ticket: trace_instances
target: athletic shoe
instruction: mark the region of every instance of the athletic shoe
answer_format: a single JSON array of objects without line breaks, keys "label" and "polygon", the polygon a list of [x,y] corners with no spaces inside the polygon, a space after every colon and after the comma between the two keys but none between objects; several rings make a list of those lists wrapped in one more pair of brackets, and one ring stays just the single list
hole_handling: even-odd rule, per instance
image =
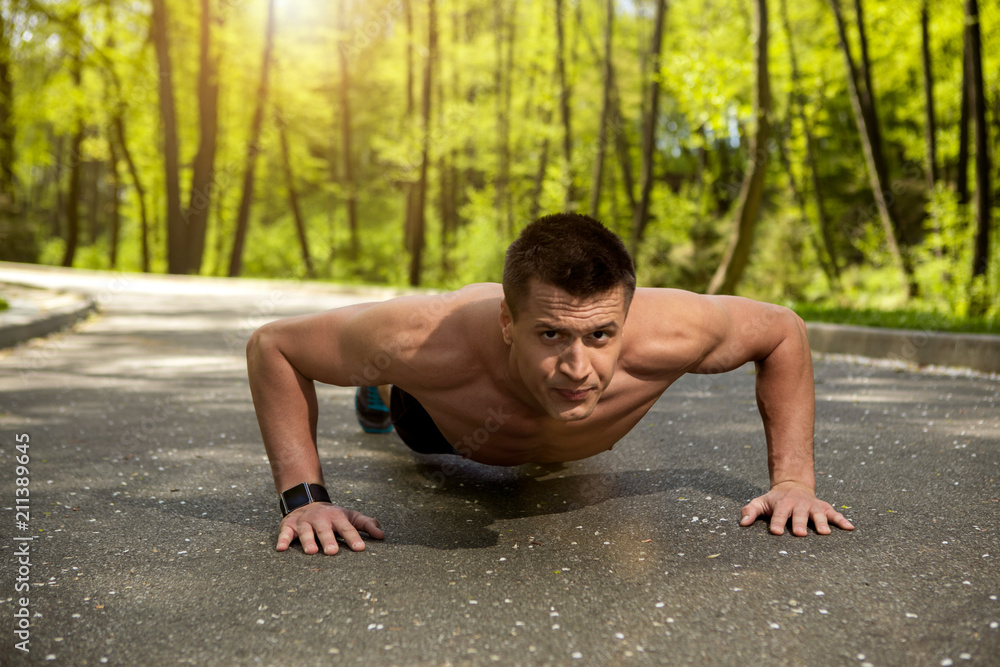
[{"label": "athletic shoe", "polygon": [[389,409],[382,400],[377,387],[373,386],[367,387],[358,387],[355,398],[355,407],[356,417],[363,430],[368,433],[388,433],[394,429],[390,419]]}]

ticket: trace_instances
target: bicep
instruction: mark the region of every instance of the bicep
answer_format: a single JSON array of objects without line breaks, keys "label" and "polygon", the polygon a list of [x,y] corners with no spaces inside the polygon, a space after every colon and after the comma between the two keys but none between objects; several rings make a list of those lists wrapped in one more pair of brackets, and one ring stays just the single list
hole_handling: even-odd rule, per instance
[{"label": "bicep", "polygon": [[735,296],[703,296],[700,325],[706,333],[705,339],[708,343],[703,350],[701,357],[689,372],[706,374],[727,372],[752,361],[757,362],[764,359],[789,336],[797,336],[802,328],[796,325],[802,322],[793,312],[784,307]]},{"label": "bicep", "polygon": [[380,302],[364,303],[323,312],[280,320],[266,325],[280,352],[299,373],[308,379],[339,386],[366,386],[398,383],[408,372],[408,363],[426,328],[431,297],[411,296]]},{"label": "bicep", "polygon": [[318,313],[285,318],[261,326],[254,335],[257,340],[257,347],[269,350],[268,354],[279,354],[300,374],[307,379],[325,383],[345,386],[349,385],[349,378],[364,369],[356,367],[349,356],[343,353],[343,338],[347,333],[350,320],[374,304],[364,303]]}]

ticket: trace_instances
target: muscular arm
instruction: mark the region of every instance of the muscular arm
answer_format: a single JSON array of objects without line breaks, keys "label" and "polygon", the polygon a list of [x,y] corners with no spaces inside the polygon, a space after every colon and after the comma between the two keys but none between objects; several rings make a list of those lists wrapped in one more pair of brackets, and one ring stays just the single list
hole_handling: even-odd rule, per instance
[{"label": "muscular arm", "polygon": [[[383,302],[360,304],[316,314],[279,320],[262,326],[251,337],[247,346],[248,375],[256,413],[272,471],[276,490],[280,492],[302,483],[324,483],[316,444],[317,404],[314,381],[343,386],[398,384],[405,387],[427,385],[426,367],[415,363],[418,349],[420,358],[441,361],[454,346],[450,341],[433,338],[439,323],[471,293],[461,291],[444,295],[400,297]],[[321,544],[325,554],[337,553],[337,534],[356,552],[365,549],[358,530],[378,539],[385,537],[376,519],[327,503],[315,502],[289,513],[281,522],[276,549],[283,551],[298,537],[306,553],[317,553]]]},{"label": "muscular arm", "polygon": [[760,516],[770,516],[771,533],[781,534],[791,518],[793,535],[807,535],[807,524],[811,519],[818,533],[828,534],[831,523],[847,530],[854,529],[850,522],[828,504],[816,498],[813,453],[813,437],[815,402],[812,362],[804,324],[798,316],[786,308],[735,297],[707,297],[677,292],[669,297],[671,308],[684,313],[677,331],[683,353],[695,360],[684,370],[695,373],[719,373],[733,370],[752,360],[757,367],[756,396],[766,436],[771,491],[747,504],[742,511],[741,525],[750,525]]},{"label": "muscular arm", "polygon": [[[344,374],[351,369],[338,355],[337,335],[345,330],[350,319],[367,307],[362,305],[319,314],[277,321],[263,326],[252,335],[247,346],[248,375],[256,413],[278,493],[301,483],[324,483],[316,445],[316,434],[318,411],[314,379],[346,384]],[[351,510],[317,502],[300,508],[288,514],[281,522],[277,544],[278,551],[286,550],[294,538],[299,538],[305,553],[317,553],[320,542],[326,554],[335,554],[339,549],[336,538],[337,533],[356,551],[365,549],[358,530],[363,530],[376,539],[384,536],[376,520]]]},{"label": "muscular arm", "polygon": [[317,403],[314,380],[337,384],[348,385],[351,368],[339,355],[339,342],[352,318],[371,304],[362,304],[323,313],[279,320],[260,327],[251,337],[247,346],[248,375],[259,425],[273,474],[276,490],[280,492],[298,483],[324,483],[316,448]]}]

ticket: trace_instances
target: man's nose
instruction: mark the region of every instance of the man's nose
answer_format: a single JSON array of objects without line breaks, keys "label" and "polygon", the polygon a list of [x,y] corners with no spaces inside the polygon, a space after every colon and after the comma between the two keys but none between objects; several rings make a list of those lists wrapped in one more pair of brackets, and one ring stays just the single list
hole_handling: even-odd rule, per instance
[{"label": "man's nose", "polygon": [[581,382],[587,378],[590,372],[590,366],[588,357],[582,341],[578,339],[567,345],[560,357],[560,361],[558,370],[570,380],[577,383]]}]

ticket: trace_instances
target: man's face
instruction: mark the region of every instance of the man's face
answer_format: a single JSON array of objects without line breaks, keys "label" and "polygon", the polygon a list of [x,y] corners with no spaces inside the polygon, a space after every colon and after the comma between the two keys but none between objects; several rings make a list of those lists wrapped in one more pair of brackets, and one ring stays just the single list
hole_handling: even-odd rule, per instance
[{"label": "man's face", "polygon": [[553,418],[563,421],[573,421],[589,417],[613,377],[622,343],[622,331],[627,313],[623,290],[620,286],[606,293],[590,297],[574,297],[563,290],[535,279],[531,282],[528,297],[521,306],[517,321],[513,320],[505,301],[502,305],[500,322],[505,342],[511,346],[511,357],[515,364],[514,372],[543,410]]}]

